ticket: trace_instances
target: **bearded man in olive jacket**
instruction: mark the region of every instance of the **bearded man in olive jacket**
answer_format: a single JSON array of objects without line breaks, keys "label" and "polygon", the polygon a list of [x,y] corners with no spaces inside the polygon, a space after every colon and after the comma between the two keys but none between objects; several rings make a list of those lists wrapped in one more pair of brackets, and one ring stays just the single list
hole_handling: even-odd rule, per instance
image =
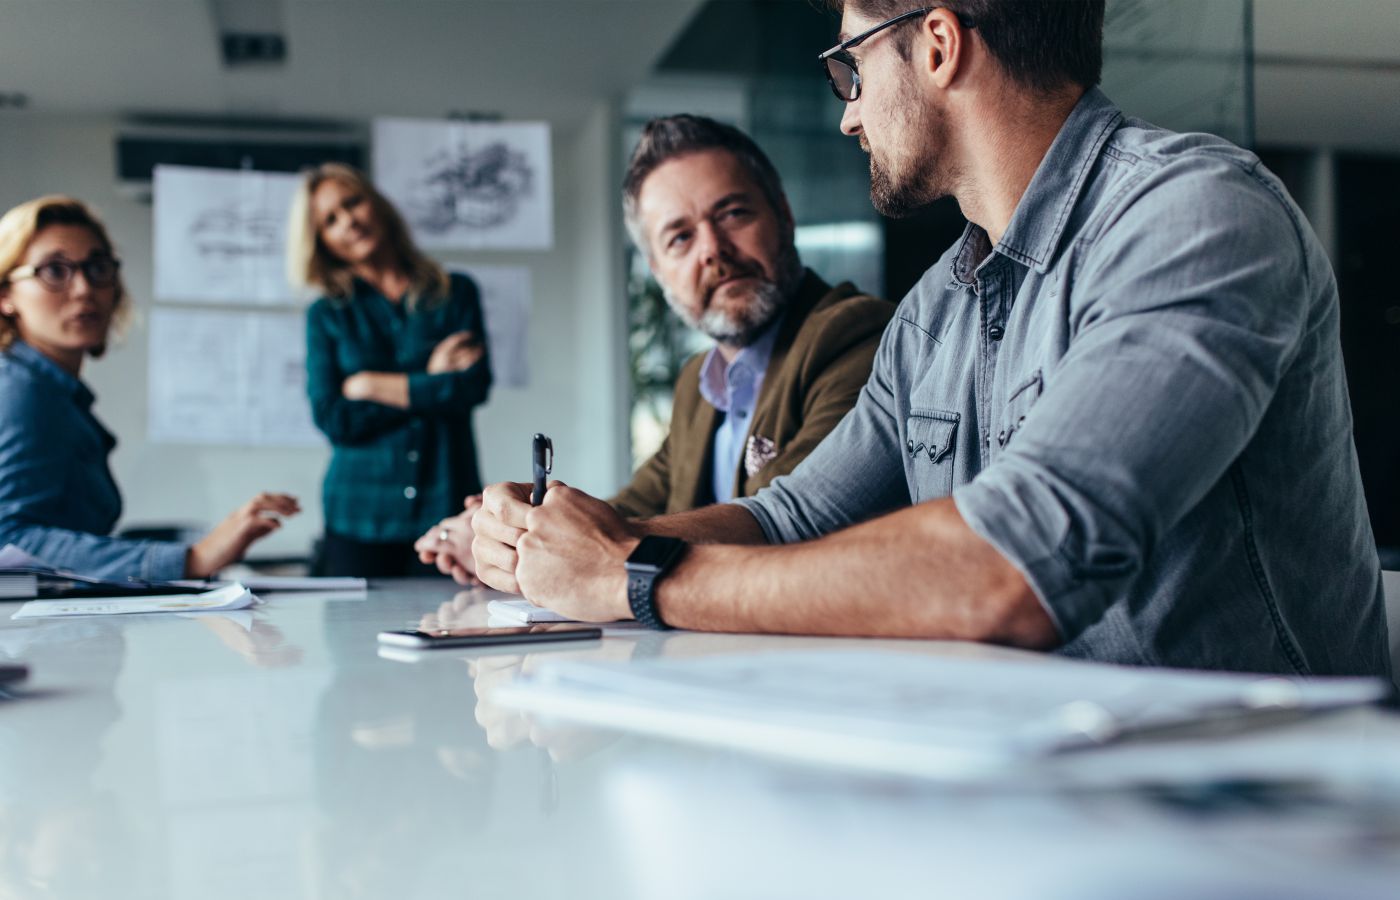
[{"label": "bearded man in olive jacket", "polygon": [[[853,406],[870,373],[879,340],[895,309],[894,304],[861,293],[848,282],[832,287],[800,263],[794,242],[795,222],[775,168],[755,143],[739,130],[703,117],[680,115],[656,119],[645,126],[624,180],[624,220],[672,308],[686,323],[715,340],[715,347],[688,360],[676,383],[670,430],[660,449],[638,469],[629,485],[609,501],[624,516],[640,518],[681,511],[753,494],[778,476],[793,471]],[[466,513],[443,521],[418,541],[419,557],[465,584],[474,582],[470,518],[478,501],[468,497]]]}]

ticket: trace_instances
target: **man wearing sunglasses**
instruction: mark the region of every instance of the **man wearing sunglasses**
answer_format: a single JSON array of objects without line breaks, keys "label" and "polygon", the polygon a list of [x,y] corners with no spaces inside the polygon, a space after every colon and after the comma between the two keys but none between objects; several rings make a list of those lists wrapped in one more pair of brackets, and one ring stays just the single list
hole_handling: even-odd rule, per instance
[{"label": "man wearing sunglasses", "polygon": [[1356,462],[1339,340],[1338,297],[1328,260],[1296,206],[1254,155],[1208,135],[1177,135],[1123,115],[1100,90],[1103,0],[953,0],[938,6],[851,0],[842,5],[842,41],[818,60],[845,110],[840,128],[870,153],[872,201],[887,216],[906,215],[945,195],[955,197],[970,225],[906,298],[881,341],[870,380],[853,410],[801,466],[751,499],[635,524],[570,488],[552,488],[541,507],[521,516],[488,490],[476,550],[484,580],[579,619],[627,618],[690,629],[968,639],[1017,645],[1110,662],[1297,674],[1388,674],[1380,574]]}]

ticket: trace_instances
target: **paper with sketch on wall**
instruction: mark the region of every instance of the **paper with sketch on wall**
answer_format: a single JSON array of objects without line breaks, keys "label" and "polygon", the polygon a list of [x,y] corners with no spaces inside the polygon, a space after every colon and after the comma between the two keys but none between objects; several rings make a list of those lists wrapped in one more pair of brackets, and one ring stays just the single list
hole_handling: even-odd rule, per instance
[{"label": "paper with sketch on wall", "polygon": [[316,447],[325,445],[325,437],[314,427],[306,394],[304,315],[298,312],[244,311],[157,308],[151,313],[148,364],[148,439],[154,443],[282,447]]},{"label": "paper with sketch on wall", "polygon": [[296,173],[244,171],[161,165],[154,170],[154,290],[157,300],[263,305],[295,303],[298,298],[286,276],[285,251],[289,206],[300,179]]},{"label": "paper with sketch on wall", "polygon": [[553,246],[553,197],[550,126],[543,122],[480,123],[429,119],[377,118],[372,127],[374,180],[378,188],[392,201],[409,224],[417,244],[424,249],[548,250]]},{"label": "paper with sketch on wall", "polygon": [[242,584],[236,583],[198,594],[171,594],[103,599],[97,598],[74,600],[35,600],[24,604],[12,615],[12,619],[154,613],[185,613],[244,609],[260,602],[257,597]]}]

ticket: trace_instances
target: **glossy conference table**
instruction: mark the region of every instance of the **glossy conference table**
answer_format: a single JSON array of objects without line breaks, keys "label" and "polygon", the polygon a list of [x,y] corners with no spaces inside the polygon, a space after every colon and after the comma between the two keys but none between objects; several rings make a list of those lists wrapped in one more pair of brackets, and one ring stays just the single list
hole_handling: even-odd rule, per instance
[{"label": "glossy conference table", "polygon": [[[1389,714],[1356,710],[1269,735],[1187,742],[1171,753],[1283,760],[1267,780],[1225,783],[1138,779],[1100,789],[1044,784],[959,787],[806,768],[725,751],[536,723],[489,704],[490,687],[542,658],[443,651],[413,663],[380,658],[375,637],[380,629],[416,626],[424,615],[484,622],[484,597],[432,580],[379,584],[366,595],[275,595],[253,612],[10,622],[11,603],[0,607],[0,657],[30,664],[30,682],[0,704],[0,898],[532,898],[939,897],[962,898],[1394,897],[1400,894],[1400,728]],[[996,654],[1010,651],[944,644],[673,634],[618,637],[551,653],[620,659],[773,649],[890,646],[907,652]]]}]

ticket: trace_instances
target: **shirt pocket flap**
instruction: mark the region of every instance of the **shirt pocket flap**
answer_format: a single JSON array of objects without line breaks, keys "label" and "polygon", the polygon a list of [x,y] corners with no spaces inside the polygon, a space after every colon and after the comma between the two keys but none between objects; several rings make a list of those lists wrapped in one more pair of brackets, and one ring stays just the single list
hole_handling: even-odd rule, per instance
[{"label": "shirt pocket flap", "polygon": [[938,463],[952,452],[959,416],[955,413],[936,411],[915,411],[908,417],[906,428],[906,449],[908,454],[915,459]]},{"label": "shirt pocket flap", "polygon": [[1043,389],[1042,371],[1038,369],[1017,387],[1011,391],[1003,411],[1000,427],[997,436],[998,446],[1004,448],[1024,423],[1027,413],[1039,398]]},{"label": "shirt pocket flap", "polygon": [[912,410],[906,421],[906,435],[907,469],[911,499],[915,502],[947,496],[951,493],[953,485],[954,451],[960,417],[958,413],[929,410]]}]

